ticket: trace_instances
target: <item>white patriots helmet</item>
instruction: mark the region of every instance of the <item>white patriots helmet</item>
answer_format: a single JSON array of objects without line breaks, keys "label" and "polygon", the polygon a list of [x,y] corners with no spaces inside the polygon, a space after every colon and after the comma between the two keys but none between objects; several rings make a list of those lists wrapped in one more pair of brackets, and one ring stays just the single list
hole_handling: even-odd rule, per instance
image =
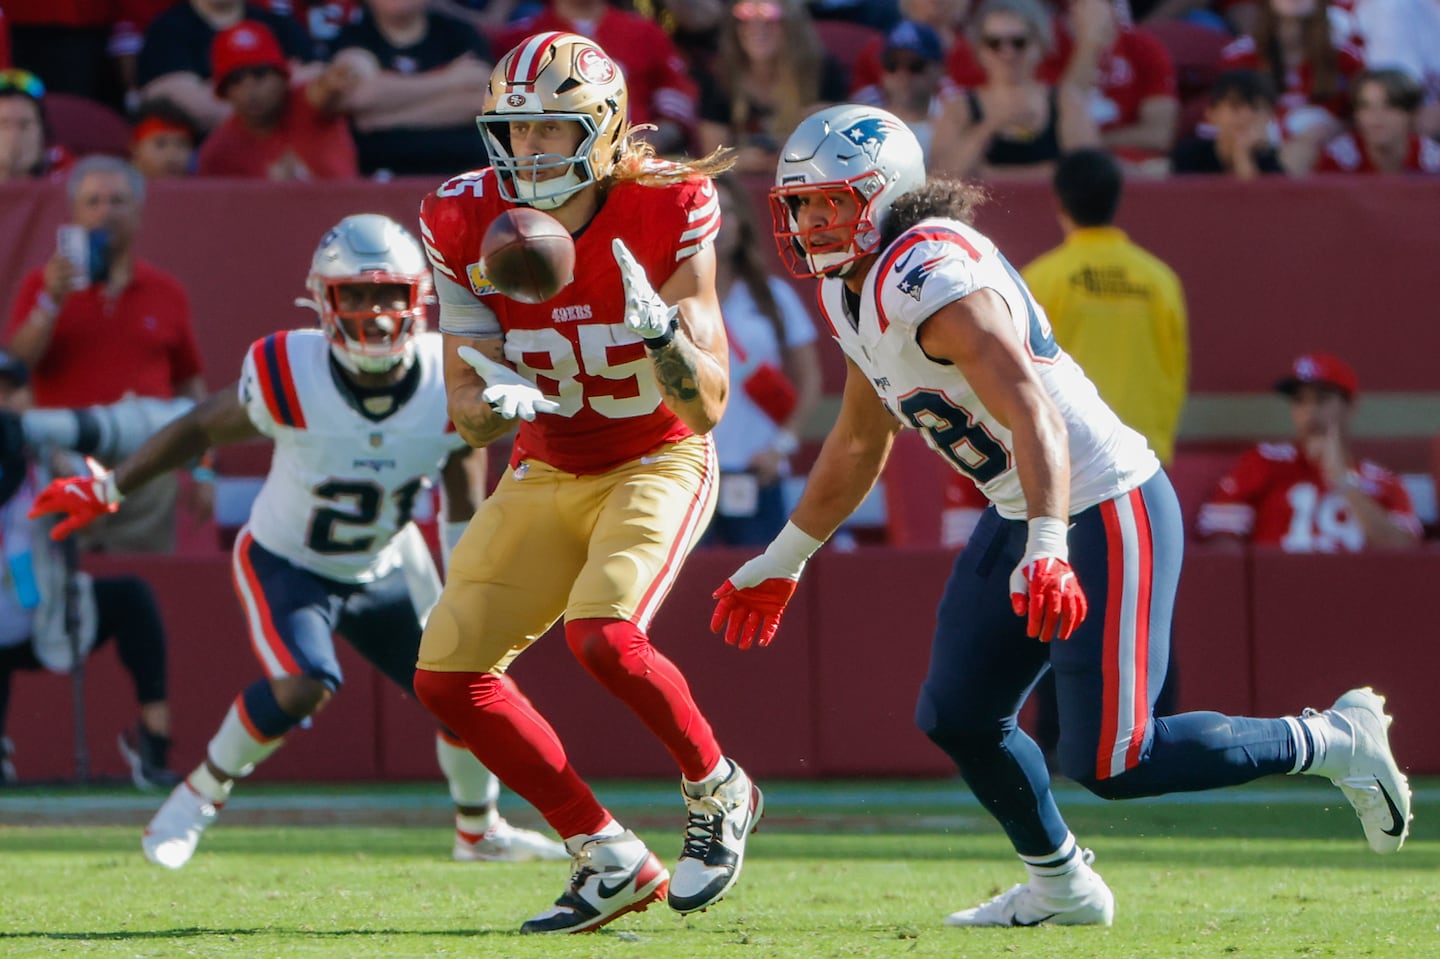
[{"label": "white patriots helmet", "polygon": [[[844,276],[852,271],[857,260],[878,250],[883,218],[899,196],[925,185],[926,176],[923,152],[910,127],[893,114],[875,107],[845,104],[814,112],[799,124],[782,148],[775,181],[769,195],[775,235],[782,259],[795,277]],[[849,190],[858,202],[858,214],[854,220],[802,232],[795,218],[795,200],[802,195],[839,192]],[[812,245],[808,234],[848,229],[850,234],[842,241]]]},{"label": "white patriots helmet", "polygon": [[[629,130],[627,85],[621,68],[593,41],[572,33],[548,32],[529,36],[500,59],[491,73],[482,114],[476,118],[503,197],[508,201],[546,210],[557,208],[576,192],[608,175]],[[541,122],[547,120],[572,121],[582,128],[583,136],[571,155],[516,156],[512,154],[509,127],[513,121]],[[562,169],[564,175],[541,180],[541,173]]]},{"label": "white patriots helmet", "polygon": [[[357,214],[346,217],[326,233],[316,249],[307,281],[310,299],[297,299],[297,305],[309,306],[319,313],[321,327],[329,339],[332,353],[341,366],[352,372],[379,373],[413,361],[415,335],[426,329],[426,309],[433,296],[428,263],[415,237],[397,222],[380,214]],[[393,284],[408,287],[407,305],[402,309],[375,309],[355,312],[342,311],[337,297],[339,287],[357,284]]]}]

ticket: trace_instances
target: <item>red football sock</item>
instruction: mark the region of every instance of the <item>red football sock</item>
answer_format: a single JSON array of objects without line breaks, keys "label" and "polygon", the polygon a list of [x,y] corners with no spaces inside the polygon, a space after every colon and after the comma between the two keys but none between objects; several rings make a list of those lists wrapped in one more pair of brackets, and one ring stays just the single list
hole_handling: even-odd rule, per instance
[{"label": "red football sock", "polygon": [[615,696],[624,702],[659,739],[677,762],[685,778],[698,782],[718,764],[723,755],[711,728],[694,701],[686,681],[677,667],[654,648],[644,633],[632,623],[608,619],[589,619],[567,622],[565,629],[568,646],[587,671]]},{"label": "red football sock", "polygon": [[571,766],[556,733],[509,678],[475,672],[442,672],[418,669],[413,683],[418,698],[439,721],[455,733],[486,767],[516,794],[532,804],[562,838],[596,833],[612,818]]}]

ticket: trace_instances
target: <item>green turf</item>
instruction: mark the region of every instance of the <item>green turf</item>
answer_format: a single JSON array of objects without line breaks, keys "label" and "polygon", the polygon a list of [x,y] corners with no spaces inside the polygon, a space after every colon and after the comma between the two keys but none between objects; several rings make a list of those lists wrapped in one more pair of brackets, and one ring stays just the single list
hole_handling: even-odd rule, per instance
[{"label": "green turf", "polygon": [[[482,865],[449,863],[445,803],[434,786],[325,790],[246,785],[186,869],[173,873],[147,865],[138,852],[138,831],[157,801],[122,789],[0,791],[0,957],[465,957],[471,959],[517,957],[751,957],[974,957],[1096,959],[1433,957],[1440,953],[1440,815],[1427,815],[1426,800],[1440,783],[1419,782],[1416,829],[1402,853],[1384,858],[1369,852],[1348,806],[1323,783],[1271,780],[1255,786],[1205,796],[1107,805],[1061,788],[1067,818],[1117,896],[1117,925],[1109,929],[957,930],[940,925],[946,912],[973,904],[1023,878],[1004,838],[957,783],[771,784],[766,825],[753,841],[744,878],[725,903],[684,920],[660,906],[622,919],[595,935],[538,939],[516,935],[517,925],[561,892],[564,864]],[[679,817],[673,785],[601,784],[600,796],[667,858],[679,851]],[[518,807],[511,818],[534,824],[533,815]]]}]

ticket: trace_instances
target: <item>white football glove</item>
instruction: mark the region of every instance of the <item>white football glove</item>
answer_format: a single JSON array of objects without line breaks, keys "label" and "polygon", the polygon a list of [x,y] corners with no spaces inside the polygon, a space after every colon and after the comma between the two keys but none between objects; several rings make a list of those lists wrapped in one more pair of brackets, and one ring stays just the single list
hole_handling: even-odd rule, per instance
[{"label": "white football glove", "polygon": [[487,384],[481,396],[501,418],[533,421],[538,413],[554,413],[560,408],[557,402],[546,398],[536,385],[510,368],[496,362],[469,346],[460,346],[456,352]]},{"label": "white football glove", "polygon": [[669,341],[678,307],[667,305],[654,290],[644,270],[635,259],[621,239],[612,239],[612,251],[621,273],[626,298],[624,320],[627,328],[646,340]]}]

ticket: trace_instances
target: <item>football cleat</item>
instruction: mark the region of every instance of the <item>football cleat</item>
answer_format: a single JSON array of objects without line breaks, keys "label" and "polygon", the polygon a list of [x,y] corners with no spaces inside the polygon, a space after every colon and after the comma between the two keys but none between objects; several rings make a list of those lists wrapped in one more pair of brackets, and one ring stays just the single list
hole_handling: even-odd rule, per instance
[{"label": "football cleat", "polygon": [[1407,778],[1398,768],[1388,742],[1388,728],[1394,719],[1384,712],[1385,699],[1368,686],[1347,691],[1326,711],[1307,709],[1302,713],[1302,720],[1325,722],[1319,733],[1324,741],[1323,753],[1313,762],[1308,773],[1327,777],[1341,790],[1356,812],[1371,848],[1378,853],[1392,853],[1400,849],[1408,835],[1411,819],[1411,792]]},{"label": "football cleat", "polygon": [[168,738],[156,735],[145,729],[143,725],[138,724],[121,732],[117,741],[118,749],[129,767],[133,784],[142,791],[173,787],[180,782],[180,777],[167,768],[167,756],[170,742]]},{"label": "football cleat", "polygon": [[573,870],[566,889],[550,908],[523,923],[520,932],[525,933],[577,933],[595,930],[627,913],[641,911],[665,895],[670,876],[659,860],[633,832],[625,831],[617,836],[593,839],[580,844],[573,854]]},{"label": "football cleat", "polygon": [[570,855],[563,844],[538,832],[512,826],[504,818],[500,818],[482,834],[471,833],[457,828],[452,856],[457,862],[524,862],[542,860],[556,861],[569,859]]},{"label": "football cleat", "polygon": [[683,849],[669,887],[668,906],[681,914],[703,910],[722,899],[738,879],[743,864],[748,837],[757,827],[763,812],[763,795],[739,766],[729,760],[731,771],[724,779],[707,783],[682,782],[682,794],[689,814]]},{"label": "football cleat", "polygon": [[148,824],[142,839],[142,850],[150,862],[172,869],[181,869],[193,855],[202,833],[215,819],[221,804],[213,803],[203,797],[186,781],[182,781],[173,791]]},{"label": "football cleat", "polygon": [[1114,897],[1105,882],[1088,864],[1095,858],[1090,850],[1082,850],[1082,864],[1071,876],[1071,892],[1059,896],[1039,890],[1033,878],[1029,883],[1018,885],[978,906],[950,914],[944,921],[949,926],[1028,927],[1044,924],[1063,925],[1112,925],[1114,912]]}]

